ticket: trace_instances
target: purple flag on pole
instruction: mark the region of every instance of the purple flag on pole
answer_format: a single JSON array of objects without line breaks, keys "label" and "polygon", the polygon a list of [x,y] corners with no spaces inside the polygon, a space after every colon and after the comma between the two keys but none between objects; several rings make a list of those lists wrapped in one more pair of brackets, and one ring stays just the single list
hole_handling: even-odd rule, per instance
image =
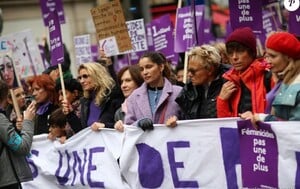
[{"label": "purple flag on pole", "polygon": [[57,12],[60,24],[64,24],[65,22],[64,12],[63,7],[62,0],[40,0],[40,5],[42,13],[42,15],[45,27],[46,26],[48,26],[48,22],[47,20],[49,12],[52,12],[56,10]]},{"label": "purple flag on pole", "polygon": [[230,16],[230,18],[231,26],[233,30],[240,27],[249,27],[253,29],[253,31],[261,32],[262,30],[262,1],[256,0],[229,0]]},{"label": "purple flag on pole", "polygon": [[275,9],[265,9],[267,10],[263,10],[263,32],[259,35],[258,36],[259,40],[260,40],[263,47],[268,34],[273,31],[277,31],[280,26],[281,25],[279,20],[278,15]]},{"label": "purple flag on pole", "polygon": [[299,8],[295,11],[289,12],[289,22],[288,24],[289,28],[289,32],[294,34],[300,36],[300,8]]},{"label": "purple flag on pole", "polygon": [[245,120],[241,121],[237,121],[240,141],[240,158],[241,162],[242,174],[243,188],[278,188],[278,150],[276,136],[272,130],[270,125],[266,123],[260,122],[258,126],[259,128],[258,130],[254,129],[250,120]]},{"label": "purple flag on pole", "polygon": [[173,28],[169,13],[157,19],[151,21],[151,29],[153,41],[154,49],[155,51],[159,51],[163,53],[166,57],[167,59],[172,61],[172,64],[176,65],[178,61],[178,54],[174,52],[174,45]]},{"label": "purple flag on pole", "polygon": [[152,34],[151,23],[147,23],[146,26],[146,31],[147,41],[148,47],[148,51],[154,51],[153,37]]},{"label": "purple flag on pole", "polygon": [[[196,11],[194,16],[192,13],[193,12],[191,6],[189,6],[177,9],[176,23],[176,27],[175,32],[176,30],[175,39],[175,52],[184,52],[199,44],[202,44],[204,40],[203,39],[204,32],[203,28],[204,22],[204,6],[202,5],[198,5],[194,7]],[[195,33],[196,31],[198,41],[198,44],[197,42]],[[196,22],[195,21],[194,19],[196,19]]]},{"label": "purple flag on pole", "polygon": [[50,44],[51,56],[51,65],[56,65],[63,62],[64,60],[64,51],[62,39],[61,34],[60,24],[58,18],[56,11],[52,12],[50,12],[48,18],[48,23]]}]

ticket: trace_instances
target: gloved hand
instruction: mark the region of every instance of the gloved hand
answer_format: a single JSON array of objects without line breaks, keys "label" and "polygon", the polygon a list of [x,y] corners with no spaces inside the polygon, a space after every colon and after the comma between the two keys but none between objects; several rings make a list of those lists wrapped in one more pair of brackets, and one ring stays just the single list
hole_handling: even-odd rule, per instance
[{"label": "gloved hand", "polygon": [[137,124],[137,126],[144,130],[144,131],[148,130],[152,130],[154,129],[153,125],[153,121],[149,118],[144,118],[140,120],[139,120]]}]

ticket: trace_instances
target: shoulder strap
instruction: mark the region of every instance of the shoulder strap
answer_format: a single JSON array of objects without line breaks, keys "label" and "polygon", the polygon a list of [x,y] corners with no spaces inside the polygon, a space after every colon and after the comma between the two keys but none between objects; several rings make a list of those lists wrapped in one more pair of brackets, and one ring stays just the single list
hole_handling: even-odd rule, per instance
[{"label": "shoulder strap", "polygon": [[12,160],[11,154],[8,148],[5,149],[7,149],[7,153],[10,161],[11,166],[13,170],[14,175],[16,179],[20,189],[22,189],[22,186],[19,178],[17,174],[16,167],[15,169],[14,162]]},{"label": "shoulder strap", "polygon": [[266,90],[268,93],[271,89],[271,81],[272,75],[271,71],[265,71],[264,78],[264,85],[266,89]]}]

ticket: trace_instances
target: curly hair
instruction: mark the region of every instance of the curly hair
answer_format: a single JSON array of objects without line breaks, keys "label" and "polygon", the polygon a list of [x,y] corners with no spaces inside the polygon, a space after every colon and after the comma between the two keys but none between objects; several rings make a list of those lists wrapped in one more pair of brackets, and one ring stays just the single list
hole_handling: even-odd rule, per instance
[{"label": "curly hair", "polygon": [[45,89],[45,92],[46,90],[49,96],[49,100],[54,104],[58,104],[58,95],[55,88],[55,83],[48,74],[42,74],[40,75],[35,76],[28,80],[28,84],[32,87],[32,85],[35,83],[41,88]]},{"label": "curly hair", "polygon": [[210,68],[215,68],[215,69],[219,67],[221,63],[221,57],[216,48],[210,45],[201,45],[203,46],[194,47],[194,48],[190,50],[188,55],[189,61],[193,61],[198,62],[202,60],[203,65],[205,69],[209,70],[213,70]]},{"label": "curly hair", "polygon": [[[97,105],[101,105],[106,96],[110,94],[112,90],[115,86],[115,82],[105,67],[98,63],[94,62],[89,62],[91,63],[85,63],[80,65],[78,69],[79,74],[80,70],[85,69],[88,74],[91,78],[94,84],[94,91],[96,92],[95,103]],[[83,94],[85,98],[90,98],[92,92],[84,90]]]}]

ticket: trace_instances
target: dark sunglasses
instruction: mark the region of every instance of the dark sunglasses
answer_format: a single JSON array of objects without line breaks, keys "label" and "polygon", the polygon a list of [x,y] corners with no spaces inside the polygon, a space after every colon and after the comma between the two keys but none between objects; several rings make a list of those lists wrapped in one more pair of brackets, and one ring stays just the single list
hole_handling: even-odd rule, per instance
[{"label": "dark sunglasses", "polygon": [[77,77],[78,80],[85,79],[86,79],[90,76],[88,74],[84,74],[82,75]]}]

